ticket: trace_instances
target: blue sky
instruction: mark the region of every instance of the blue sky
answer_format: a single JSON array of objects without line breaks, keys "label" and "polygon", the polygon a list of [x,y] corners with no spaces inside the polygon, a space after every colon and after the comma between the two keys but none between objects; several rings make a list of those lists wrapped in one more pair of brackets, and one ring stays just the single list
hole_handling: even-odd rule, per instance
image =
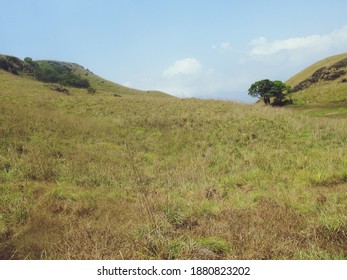
[{"label": "blue sky", "polygon": [[209,0],[128,0],[124,1],[116,0],[30,0],[0,0],[1,13],[0,20],[0,53],[12,55],[22,58],[31,57],[35,60],[42,59],[51,59],[78,63],[99,75],[115,82],[132,87],[147,90],[156,89],[165,91],[176,96],[235,100],[246,102],[252,101],[246,91],[254,81],[266,78],[285,81],[298,71],[318,60],[334,54],[347,52],[347,0],[312,1],[308,0],[275,1],[271,0]]}]

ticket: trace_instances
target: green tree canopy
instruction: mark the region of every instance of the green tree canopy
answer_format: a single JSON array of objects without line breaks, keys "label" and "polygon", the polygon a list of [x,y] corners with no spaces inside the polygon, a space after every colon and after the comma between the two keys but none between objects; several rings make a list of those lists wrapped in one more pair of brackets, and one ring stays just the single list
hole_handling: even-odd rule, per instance
[{"label": "green tree canopy", "polygon": [[23,59],[25,60],[24,61],[31,65],[33,62],[32,58],[28,57],[27,57]]},{"label": "green tree canopy", "polygon": [[265,104],[271,104],[275,106],[282,106],[291,103],[291,100],[288,100],[287,97],[291,92],[291,87],[282,82],[277,80],[276,81],[272,81],[268,79],[264,79],[256,82],[252,84],[248,90],[248,94],[253,97],[255,97],[263,99]]}]

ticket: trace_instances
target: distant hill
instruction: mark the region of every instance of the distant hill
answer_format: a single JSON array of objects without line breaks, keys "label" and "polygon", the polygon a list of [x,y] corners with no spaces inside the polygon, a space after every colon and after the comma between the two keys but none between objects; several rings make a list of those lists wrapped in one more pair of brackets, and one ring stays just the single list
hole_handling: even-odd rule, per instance
[{"label": "distant hill", "polygon": [[292,87],[293,91],[293,100],[295,104],[303,104],[312,103],[316,104],[337,103],[347,103],[347,52],[324,59],[308,67],[289,79],[286,83]]},{"label": "distant hill", "polygon": [[98,92],[102,91],[103,92],[120,95],[132,95],[143,94],[152,96],[171,97],[171,96],[165,93],[157,91],[146,91],[129,88],[102,78],[82,66],[75,63],[50,60],[41,60],[35,61],[30,58],[26,58],[22,60],[16,57],[7,55],[0,55],[0,69],[2,69],[13,74],[26,78],[35,79],[47,83],[56,83],[65,86],[69,86],[79,88],[91,88]]}]

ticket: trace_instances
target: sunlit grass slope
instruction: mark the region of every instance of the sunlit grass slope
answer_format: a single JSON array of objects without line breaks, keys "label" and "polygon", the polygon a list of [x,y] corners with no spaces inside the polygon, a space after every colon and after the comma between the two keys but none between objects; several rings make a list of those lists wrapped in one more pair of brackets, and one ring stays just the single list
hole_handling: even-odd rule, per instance
[{"label": "sunlit grass slope", "polygon": [[170,97],[170,95],[159,91],[151,90],[146,91],[142,90],[135,89],[127,87],[121,85],[107,80],[95,74],[89,70],[80,65],[74,63],[62,62],[58,62],[71,68],[73,72],[82,77],[87,79],[90,83],[92,87],[100,91],[108,93],[132,95],[136,95],[140,94],[141,95],[146,94],[147,96],[166,97]]},{"label": "sunlit grass slope", "polygon": [[293,93],[293,100],[295,104],[332,104],[347,103],[347,52],[324,59],[308,67],[291,78],[285,83],[287,83],[294,88],[301,83],[310,79],[313,83],[308,87]]},{"label": "sunlit grass slope", "polygon": [[134,89],[103,79],[84,67],[75,63],[50,60],[41,60],[35,61],[30,58],[26,58],[23,60],[18,57],[0,54],[0,70],[2,69],[20,76],[46,82],[51,82],[53,81],[62,85],[73,85],[79,88],[86,88],[91,87],[94,91],[99,92],[110,93],[120,95],[126,94],[127,95],[141,95],[146,94],[146,96],[167,97],[171,97],[168,94],[153,90],[148,90],[146,91]]},{"label": "sunlit grass slope", "polygon": [[329,67],[341,60],[347,58],[347,53],[342,53],[344,54],[340,54],[323,59],[317,62],[301,71],[297,74],[290,78],[290,79],[286,82],[292,86],[294,86],[298,84],[304,80],[307,79],[312,76],[312,74],[320,68],[325,67]]},{"label": "sunlit grass slope", "polygon": [[69,88],[70,95],[52,91],[44,84],[0,71],[0,258],[7,259],[347,259],[347,119],[312,118],[297,111],[253,105],[244,105],[228,102],[170,98],[159,98],[155,95],[125,95],[117,97],[102,91],[93,95],[87,94],[85,90]]}]

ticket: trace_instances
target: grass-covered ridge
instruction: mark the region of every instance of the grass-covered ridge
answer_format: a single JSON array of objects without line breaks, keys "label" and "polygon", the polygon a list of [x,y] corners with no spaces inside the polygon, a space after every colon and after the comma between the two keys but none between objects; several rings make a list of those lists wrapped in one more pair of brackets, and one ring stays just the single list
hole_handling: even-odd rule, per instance
[{"label": "grass-covered ridge", "polygon": [[168,94],[157,91],[145,91],[129,88],[113,82],[104,79],[96,75],[88,69],[75,63],[50,60],[33,60],[28,57],[23,60],[13,56],[5,55],[0,55],[0,69],[4,70],[10,73],[23,77],[30,78],[47,83],[54,83],[63,86],[70,86],[78,88],[87,88],[91,93],[103,92],[120,95],[141,95],[145,94],[148,96],[152,96],[152,95],[164,97],[171,97]]},{"label": "grass-covered ridge", "polygon": [[161,98],[154,94],[130,94],[117,98],[105,91],[89,96],[83,89],[69,88],[70,95],[61,94],[48,88],[45,84],[0,70],[0,258],[11,259],[246,259],[347,259],[347,130],[346,119],[312,118],[295,111],[217,101],[205,101],[193,99]]},{"label": "grass-covered ridge", "polygon": [[347,52],[324,59],[308,67],[291,78],[285,83],[289,84],[293,89],[293,100],[295,104],[332,104],[347,103]]}]

